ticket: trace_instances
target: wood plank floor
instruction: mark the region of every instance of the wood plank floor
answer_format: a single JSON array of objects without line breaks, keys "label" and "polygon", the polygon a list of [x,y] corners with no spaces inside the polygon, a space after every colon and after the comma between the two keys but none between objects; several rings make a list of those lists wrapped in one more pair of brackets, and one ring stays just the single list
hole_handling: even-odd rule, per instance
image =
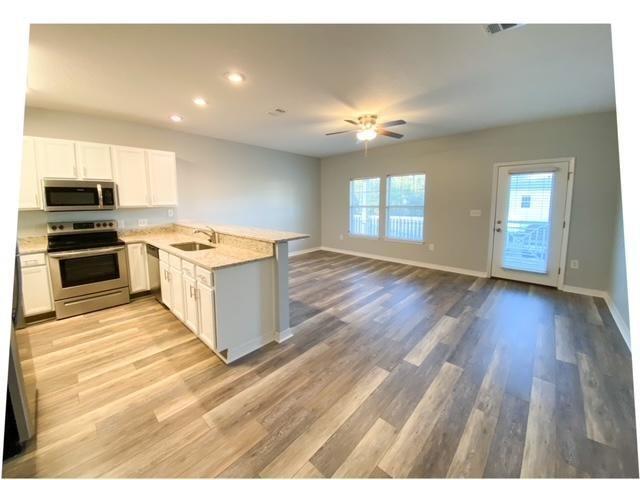
[{"label": "wood plank floor", "polygon": [[478,278],[318,251],[291,259],[290,300],[295,336],[283,344],[270,345],[231,366],[224,365],[171,314],[152,299],[62,321],[42,324],[20,331],[21,347],[31,349],[39,396],[38,436],[27,453],[4,464],[5,477],[295,477],[555,477],[638,477],[631,357],[602,300],[508,281]]}]

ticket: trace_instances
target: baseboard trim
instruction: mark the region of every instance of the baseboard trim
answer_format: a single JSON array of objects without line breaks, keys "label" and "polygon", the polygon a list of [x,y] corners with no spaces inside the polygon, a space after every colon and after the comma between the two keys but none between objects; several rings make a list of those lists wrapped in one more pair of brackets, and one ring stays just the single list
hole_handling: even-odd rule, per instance
[{"label": "baseboard trim", "polygon": [[627,326],[620,312],[608,292],[605,292],[604,299],[615,322],[626,344],[631,352],[631,336],[629,326]]},{"label": "baseboard trim", "polygon": [[596,297],[603,298],[609,310],[620,333],[630,351],[631,351],[631,336],[629,327],[626,325],[622,316],[609,293],[605,291],[568,285],[564,285],[561,290],[571,293]]},{"label": "baseboard trim", "polygon": [[580,287],[568,285],[564,284],[560,289],[561,290],[569,293],[573,293],[583,295],[597,297],[601,298],[605,298],[606,292],[601,290],[591,289]]},{"label": "baseboard trim", "polygon": [[274,340],[278,343],[282,343],[287,340],[293,336],[293,332],[291,328],[287,328],[287,329],[281,332],[277,332],[277,330],[274,334]]},{"label": "baseboard trim", "polygon": [[325,251],[350,255],[396,263],[443,271],[460,274],[484,278],[488,277],[488,272],[471,270],[443,265],[435,264],[404,259],[394,257],[390,257],[349,250],[337,249],[335,248],[322,246],[318,249]]},{"label": "baseboard trim", "polygon": [[315,247],[307,249],[289,252],[288,257],[293,257],[305,254],[314,252],[319,251],[323,248],[321,247]]}]

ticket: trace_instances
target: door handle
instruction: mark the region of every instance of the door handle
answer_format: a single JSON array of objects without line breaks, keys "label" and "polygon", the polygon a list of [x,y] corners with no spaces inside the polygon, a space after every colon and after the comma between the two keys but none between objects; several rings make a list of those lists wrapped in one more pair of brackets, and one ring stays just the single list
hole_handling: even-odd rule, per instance
[{"label": "door handle", "polygon": [[497,232],[501,232],[502,230],[502,229],[498,227],[499,228],[495,228],[496,233]]}]

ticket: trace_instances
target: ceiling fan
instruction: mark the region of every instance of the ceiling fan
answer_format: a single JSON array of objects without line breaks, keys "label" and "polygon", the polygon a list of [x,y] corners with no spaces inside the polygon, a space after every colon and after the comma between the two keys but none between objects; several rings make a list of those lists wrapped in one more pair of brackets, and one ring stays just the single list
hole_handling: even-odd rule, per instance
[{"label": "ceiling fan", "polygon": [[386,127],[405,125],[407,121],[399,120],[390,121],[378,124],[377,121],[377,115],[367,114],[361,116],[356,120],[346,119],[345,122],[358,126],[355,128],[327,133],[326,136],[353,132],[357,132],[356,136],[358,140],[367,142],[374,139],[377,135],[381,135],[391,137],[397,139],[403,138],[404,135],[387,130]]}]

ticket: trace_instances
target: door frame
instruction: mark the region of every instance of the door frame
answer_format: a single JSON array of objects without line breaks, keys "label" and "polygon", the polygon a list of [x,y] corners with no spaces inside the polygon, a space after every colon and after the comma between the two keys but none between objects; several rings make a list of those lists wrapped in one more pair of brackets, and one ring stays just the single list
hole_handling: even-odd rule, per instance
[{"label": "door frame", "polygon": [[491,209],[489,227],[489,239],[486,272],[486,276],[491,277],[493,258],[493,252],[495,232],[494,227],[496,215],[499,167],[535,165],[549,163],[559,163],[564,162],[568,163],[568,173],[569,177],[568,181],[564,217],[565,227],[562,235],[560,255],[560,272],[558,278],[557,290],[562,290],[564,286],[566,267],[568,243],[568,239],[570,228],[571,211],[575,171],[575,157],[561,157],[561,158],[530,160],[511,162],[499,162],[493,164]]}]

